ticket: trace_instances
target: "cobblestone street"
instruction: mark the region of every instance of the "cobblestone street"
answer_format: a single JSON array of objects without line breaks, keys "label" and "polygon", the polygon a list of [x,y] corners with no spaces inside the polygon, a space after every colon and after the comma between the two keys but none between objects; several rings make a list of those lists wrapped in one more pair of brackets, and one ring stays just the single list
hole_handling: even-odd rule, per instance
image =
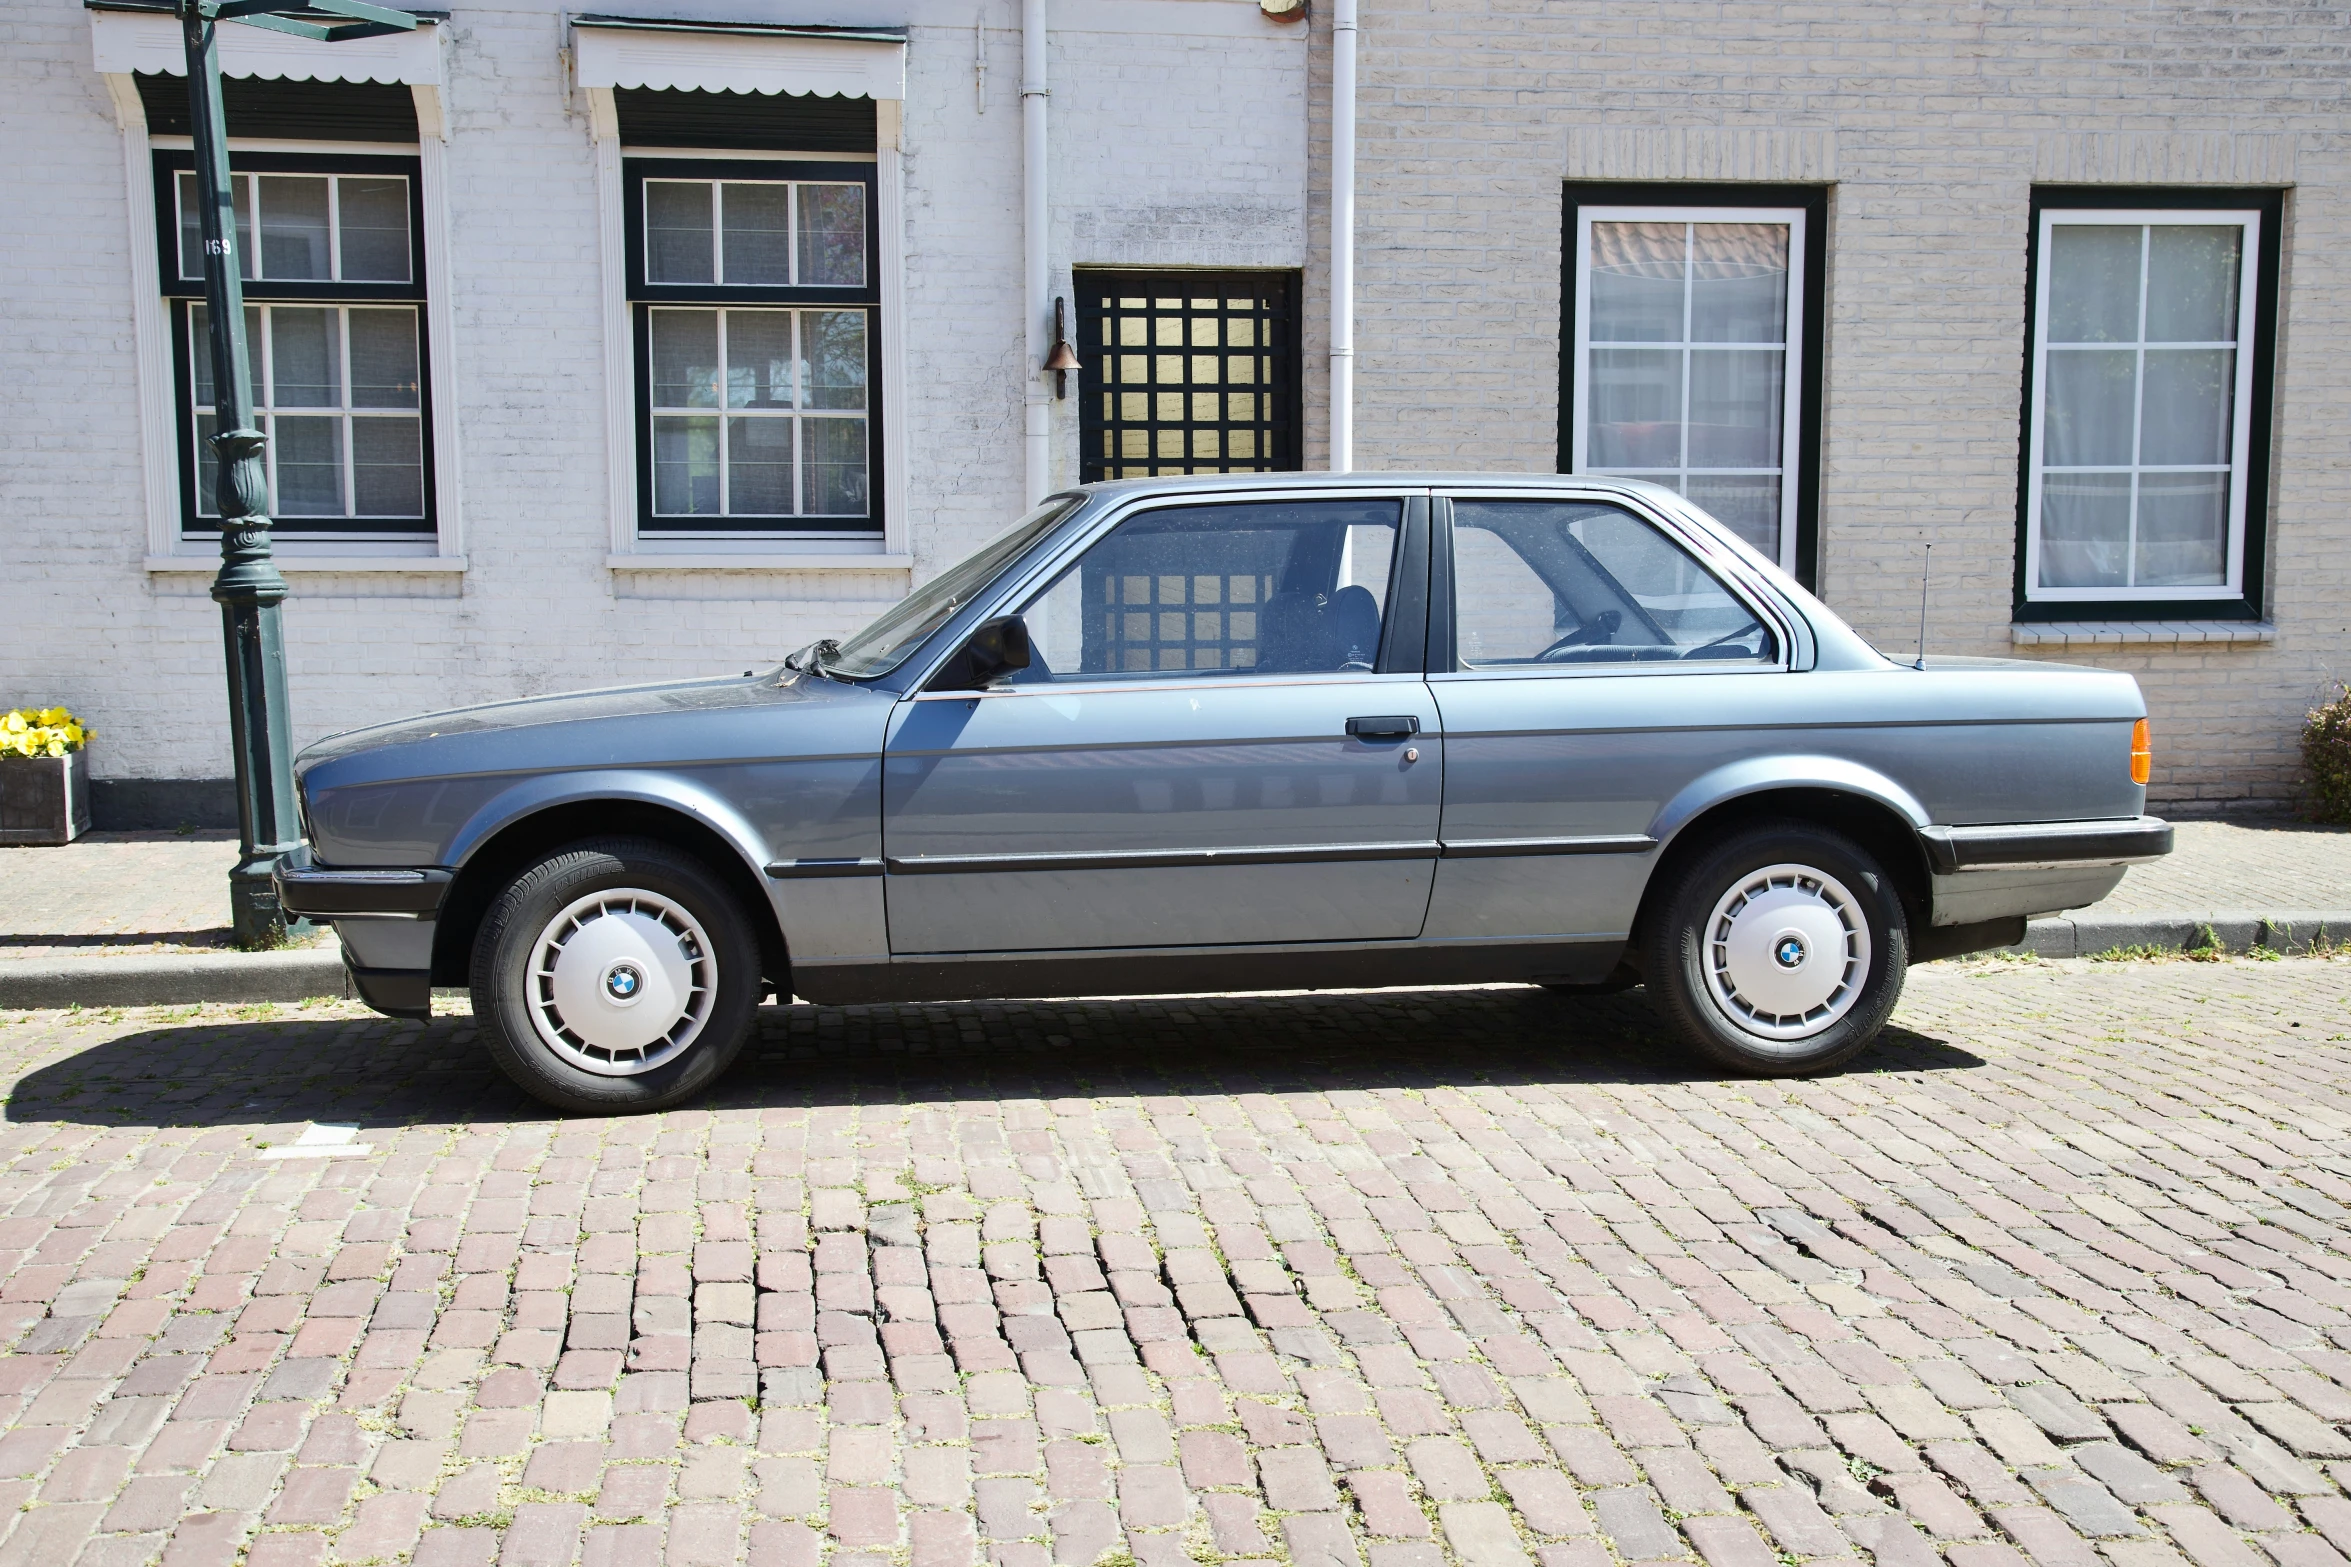
[{"label": "cobblestone street", "polygon": [[1644,996],[1572,1001],[1525,988],[767,1012],[760,1040],[706,1108],[634,1120],[554,1121],[488,1075],[465,1019],[395,1024],[347,1005],[0,1016],[8,1117],[0,1132],[0,1567],[305,1567],[326,1561],[467,1564],[1168,1564],[1273,1558],[1303,1567],[1855,1563],[1963,1567],[2343,1567],[2351,1520],[2351,964],[1942,964],[1914,971],[1897,1028],[1844,1074],[1812,1082],[1711,1081],[1662,1044]]}]

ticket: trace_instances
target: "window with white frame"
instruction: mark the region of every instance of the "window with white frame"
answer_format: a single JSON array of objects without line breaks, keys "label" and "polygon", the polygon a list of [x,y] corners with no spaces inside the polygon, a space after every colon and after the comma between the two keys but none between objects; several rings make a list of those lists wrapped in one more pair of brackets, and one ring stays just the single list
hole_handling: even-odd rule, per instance
[{"label": "window with white frame", "polygon": [[2027,407],[2022,599],[2044,611],[2114,613],[2117,605],[2250,605],[2249,545],[2257,542],[2267,403],[2258,381],[2266,358],[2263,236],[2277,214],[2239,200],[2234,206],[2075,206],[2039,201],[2034,239],[2031,389]]},{"label": "window with white frame", "polygon": [[1571,187],[1571,276],[1573,327],[1564,455],[1570,471],[1640,478],[1666,486],[1712,514],[1788,570],[1799,570],[1799,525],[1804,506],[1803,391],[1807,383],[1807,248],[1816,214],[1809,206],[1620,204],[1578,198]]},{"label": "window with white frame", "polygon": [[792,162],[630,159],[623,180],[629,203],[630,273],[638,333],[641,531],[669,536],[878,532],[873,250],[871,166]]},{"label": "window with white frame", "polygon": [[[237,251],[244,283],[252,397],[265,448],[270,514],[285,534],[350,540],[407,538],[433,531],[422,258],[418,230],[415,159],[383,157],[317,158],[239,153],[232,179]],[[185,153],[157,153],[159,212],[173,310],[185,531],[201,535],[218,529],[213,369],[202,277],[196,182]]]}]

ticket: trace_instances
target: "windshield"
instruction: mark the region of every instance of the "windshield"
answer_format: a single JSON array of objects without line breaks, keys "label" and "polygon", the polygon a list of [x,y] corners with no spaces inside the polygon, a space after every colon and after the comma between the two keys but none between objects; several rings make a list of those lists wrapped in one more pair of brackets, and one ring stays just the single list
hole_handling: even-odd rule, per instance
[{"label": "windshield", "polygon": [[917,647],[1018,557],[1085,500],[1081,495],[1054,496],[981,549],[908,596],[822,659],[822,668],[828,673],[851,679],[866,679],[889,673],[913,653]]}]

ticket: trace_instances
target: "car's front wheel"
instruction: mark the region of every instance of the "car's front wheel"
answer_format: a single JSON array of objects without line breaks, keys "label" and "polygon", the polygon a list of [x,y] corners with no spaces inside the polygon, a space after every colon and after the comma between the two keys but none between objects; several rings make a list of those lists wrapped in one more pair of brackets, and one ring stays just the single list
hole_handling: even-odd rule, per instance
[{"label": "car's front wheel", "polygon": [[660,1109],[705,1089],[738,1055],[750,1031],[760,992],[758,945],[739,901],[700,860],[656,840],[614,838],[570,845],[522,871],[491,904],[475,941],[470,974],[474,1011],[494,1061],[524,1091],[562,1110],[610,1113]]},{"label": "car's front wheel", "polygon": [[1882,867],[1861,847],[1839,834],[1807,823],[1788,821],[1751,825],[1707,846],[1675,867],[1645,934],[1645,971],[1668,1019],[1701,1057],[1735,1070],[1766,1075],[1797,1075],[1825,1070],[1852,1058],[1876,1037],[1898,1000],[1907,964],[1907,921],[1898,894]]}]

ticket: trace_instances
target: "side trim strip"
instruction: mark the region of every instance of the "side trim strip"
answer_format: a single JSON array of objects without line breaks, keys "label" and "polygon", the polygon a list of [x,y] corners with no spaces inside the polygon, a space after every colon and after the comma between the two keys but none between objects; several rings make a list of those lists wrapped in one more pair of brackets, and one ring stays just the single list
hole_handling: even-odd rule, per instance
[{"label": "side trim strip", "polygon": [[881,876],[884,872],[883,862],[878,858],[806,858],[770,863],[765,868],[765,874],[774,879],[800,879]]},{"label": "side trim strip", "polygon": [[1954,827],[1933,825],[1918,832],[1934,872],[1945,875],[1976,869],[2021,868],[2069,864],[2121,864],[2154,859],[2172,852],[2174,831],[2168,822],[2143,815],[2137,818]]},{"label": "side trim strip", "polygon": [[1441,848],[1444,859],[1524,856],[1634,854],[1648,853],[1659,845],[1655,838],[1637,835],[1569,837],[1538,837],[1495,839],[1447,839]]},{"label": "side trim strip", "polygon": [[1140,869],[1203,866],[1434,859],[1441,848],[1435,840],[1318,846],[1304,845],[1145,851],[1081,851],[1041,854],[998,854],[889,857],[887,870],[894,875],[1052,871],[1094,869]]}]

